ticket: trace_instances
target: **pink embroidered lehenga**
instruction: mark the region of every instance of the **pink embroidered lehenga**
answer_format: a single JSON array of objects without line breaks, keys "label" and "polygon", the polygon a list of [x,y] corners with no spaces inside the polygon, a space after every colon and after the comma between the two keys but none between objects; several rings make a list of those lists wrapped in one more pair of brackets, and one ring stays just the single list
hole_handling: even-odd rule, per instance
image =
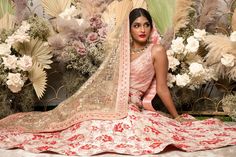
[{"label": "pink embroidered lehenga", "polygon": [[[139,108],[144,102],[140,99],[144,96],[150,100],[149,94],[145,93],[149,90],[154,78],[154,68],[152,62],[151,51],[152,45],[151,43],[142,55],[130,62],[129,41],[129,33],[127,28],[121,39],[118,54],[110,53],[100,69],[83,87],[83,88],[68,100],[64,101],[55,110],[42,113],[21,113],[10,116],[0,121],[0,148],[8,149],[11,148],[19,148],[34,152],[39,152],[50,151],[62,154],[71,155],[92,155],[104,152],[113,152],[126,154],[139,155],[159,153],[169,144],[186,151],[192,151],[216,148],[236,144],[236,126],[228,126],[216,119],[209,119],[201,121],[178,122],[159,113],[145,110]],[[193,118],[190,116],[185,114],[185,118]]]}]

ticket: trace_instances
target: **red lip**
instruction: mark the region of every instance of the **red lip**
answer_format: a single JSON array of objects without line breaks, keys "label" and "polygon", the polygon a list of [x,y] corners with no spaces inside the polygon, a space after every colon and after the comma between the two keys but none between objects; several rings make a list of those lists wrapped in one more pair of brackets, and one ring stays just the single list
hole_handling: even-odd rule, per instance
[{"label": "red lip", "polygon": [[139,35],[140,38],[145,38],[147,36],[144,34]]}]

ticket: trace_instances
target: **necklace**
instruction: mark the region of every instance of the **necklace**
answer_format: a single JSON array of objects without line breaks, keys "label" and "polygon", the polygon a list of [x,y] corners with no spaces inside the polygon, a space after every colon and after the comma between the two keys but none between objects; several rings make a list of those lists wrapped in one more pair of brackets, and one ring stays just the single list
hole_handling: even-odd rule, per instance
[{"label": "necklace", "polygon": [[144,47],[138,48],[132,48],[131,46],[131,54],[139,54],[143,52],[144,52],[144,51],[148,46],[148,45],[147,43]]}]

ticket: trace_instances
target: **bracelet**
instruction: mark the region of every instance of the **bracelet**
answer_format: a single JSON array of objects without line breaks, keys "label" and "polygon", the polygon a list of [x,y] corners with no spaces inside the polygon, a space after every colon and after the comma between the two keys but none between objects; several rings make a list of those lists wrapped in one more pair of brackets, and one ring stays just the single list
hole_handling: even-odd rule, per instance
[{"label": "bracelet", "polygon": [[173,119],[177,120],[180,120],[182,117],[183,116],[179,115]]}]

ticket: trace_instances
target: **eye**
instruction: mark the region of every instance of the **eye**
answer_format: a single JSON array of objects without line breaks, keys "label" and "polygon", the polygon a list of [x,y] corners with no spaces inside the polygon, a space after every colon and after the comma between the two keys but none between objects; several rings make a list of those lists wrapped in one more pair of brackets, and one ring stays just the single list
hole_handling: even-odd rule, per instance
[{"label": "eye", "polygon": [[144,26],[148,28],[149,26],[150,28],[150,23],[145,23]]},{"label": "eye", "polygon": [[132,26],[135,28],[137,28],[141,25],[137,23],[136,23]]}]

